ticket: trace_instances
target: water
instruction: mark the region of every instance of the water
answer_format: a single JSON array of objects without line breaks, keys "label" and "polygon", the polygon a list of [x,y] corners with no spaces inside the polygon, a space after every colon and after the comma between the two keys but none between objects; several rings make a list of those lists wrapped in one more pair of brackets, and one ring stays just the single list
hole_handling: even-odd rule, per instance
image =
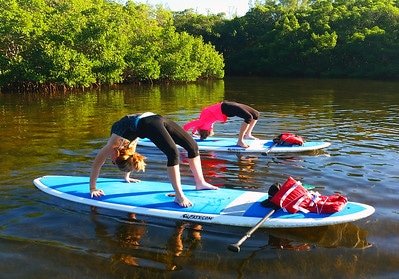
[{"label": "water", "polygon": [[[399,180],[398,163],[399,143],[399,82],[378,81],[234,78],[222,81],[180,85],[150,86],[131,86],[76,93],[38,94],[0,94],[0,268],[3,273],[0,278],[265,278],[394,278],[399,276],[399,257],[396,252],[399,247],[399,217],[397,187]],[[261,111],[261,118],[253,133],[260,138],[271,138],[284,131],[295,132],[310,140],[326,140],[333,144],[325,150],[303,154],[255,156],[239,156],[231,154],[202,153],[203,169],[208,181],[222,187],[267,190],[273,182],[282,182],[290,175],[306,183],[321,187],[321,193],[328,194],[337,191],[347,195],[351,200],[369,204],[376,208],[376,214],[357,222],[327,227],[289,230],[261,229],[245,242],[240,253],[227,251],[227,245],[237,242],[248,229],[178,222],[142,216],[132,219],[124,213],[91,208],[61,200],[42,193],[33,186],[32,179],[47,174],[71,175],[88,175],[94,156],[106,141],[111,124],[125,114],[143,111],[152,111],[168,117],[181,124],[197,116],[201,108],[224,99],[246,103]],[[147,171],[136,175],[140,179],[166,181],[166,158],[157,150],[139,147],[138,151],[147,156]],[[242,121],[233,117],[225,124],[215,124],[216,135],[235,136]],[[186,183],[193,183],[185,156],[182,153],[182,180]],[[107,161],[100,174],[105,177],[114,177],[122,175]]]}]

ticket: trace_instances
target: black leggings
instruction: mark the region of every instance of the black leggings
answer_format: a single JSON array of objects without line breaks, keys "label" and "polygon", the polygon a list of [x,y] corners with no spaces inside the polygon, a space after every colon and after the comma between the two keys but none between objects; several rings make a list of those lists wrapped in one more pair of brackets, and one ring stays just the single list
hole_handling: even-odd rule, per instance
[{"label": "black leggings", "polygon": [[167,157],[167,166],[174,166],[179,164],[179,152],[175,144],[177,144],[184,148],[188,153],[188,158],[196,158],[199,154],[198,146],[195,141],[184,129],[174,122],[159,115],[154,115],[140,119],[138,124],[137,131],[138,136],[142,138],[149,138]]},{"label": "black leggings", "polygon": [[234,102],[224,101],[221,106],[221,110],[223,114],[224,114],[228,117],[232,117],[236,116],[244,119],[244,122],[248,124],[253,120],[258,120],[259,116],[259,112],[251,107],[244,104],[242,104]]}]

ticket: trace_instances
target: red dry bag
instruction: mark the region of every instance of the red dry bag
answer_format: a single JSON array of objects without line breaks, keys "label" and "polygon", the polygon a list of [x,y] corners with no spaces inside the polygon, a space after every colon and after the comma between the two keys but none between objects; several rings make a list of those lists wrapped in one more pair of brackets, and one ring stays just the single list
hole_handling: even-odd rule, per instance
[{"label": "red dry bag", "polygon": [[317,213],[332,213],[340,211],[344,207],[348,200],[347,198],[339,194],[334,194],[330,196],[322,196],[317,192],[309,191],[302,186],[301,182],[289,177],[277,192],[271,197],[270,201],[281,208],[285,211],[291,213],[295,213],[299,211],[306,213],[310,212]]},{"label": "red dry bag", "polygon": [[294,145],[303,145],[305,141],[304,140],[301,136],[296,135],[292,133],[283,133],[281,134],[275,138],[273,140],[274,143],[277,143],[277,145],[289,146]]}]

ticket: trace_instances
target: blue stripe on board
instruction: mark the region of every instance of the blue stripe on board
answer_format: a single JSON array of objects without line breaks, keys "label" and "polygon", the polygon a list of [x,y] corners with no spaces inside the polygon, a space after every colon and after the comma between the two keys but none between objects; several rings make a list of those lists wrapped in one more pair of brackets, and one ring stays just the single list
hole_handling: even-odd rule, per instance
[{"label": "blue stripe on board", "polygon": [[228,147],[232,146],[237,147],[237,139],[231,138],[218,138],[214,137],[214,138],[211,137],[204,140],[196,139],[195,139],[198,144],[202,146],[217,147]]}]

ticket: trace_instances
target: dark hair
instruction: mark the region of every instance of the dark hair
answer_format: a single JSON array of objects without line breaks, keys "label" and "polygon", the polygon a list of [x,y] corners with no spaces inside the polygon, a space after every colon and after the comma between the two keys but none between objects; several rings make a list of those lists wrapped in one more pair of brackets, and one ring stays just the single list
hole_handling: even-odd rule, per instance
[{"label": "dark hair", "polygon": [[209,130],[198,130],[199,136],[200,134],[200,139],[203,140],[207,138],[211,133],[211,131]]},{"label": "dark hair", "polygon": [[132,157],[133,156],[129,156],[129,157],[125,159],[121,156],[115,159],[115,164],[119,169],[120,170],[124,172],[129,172],[133,170],[132,164],[131,164],[130,160]]}]

